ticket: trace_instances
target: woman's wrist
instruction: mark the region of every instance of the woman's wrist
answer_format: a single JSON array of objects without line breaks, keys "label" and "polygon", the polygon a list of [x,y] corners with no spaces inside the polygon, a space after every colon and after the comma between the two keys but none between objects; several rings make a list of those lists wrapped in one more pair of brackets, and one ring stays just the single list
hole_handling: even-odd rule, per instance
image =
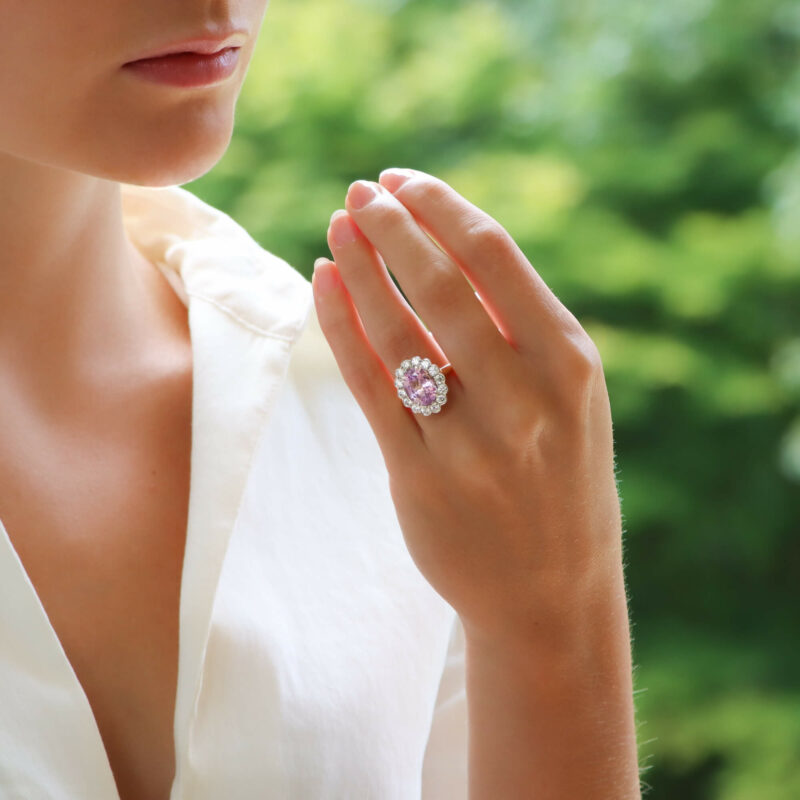
[{"label": "woman's wrist", "polygon": [[603,548],[565,565],[563,569],[548,569],[525,575],[514,584],[508,583],[505,596],[498,598],[491,611],[474,618],[461,617],[466,636],[476,650],[514,652],[549,652],[553,658],[561,651],[571,657],[596,636],[601,640],[611,628],[623,627],[628,631],[628,612],[621,552],[621,535],[611,533]]},{"label": "woman's wrist", "polygon": [[631,653],[626,598],[620,569],[616,579],[583,597],[573,597],[560,614],[549,609],[549,618],[533,623],[529,634],[491,636],[465,626],[467,690],[470,726],[470,800],[501,796],[548,798],[579,797],[620,800],[640,797],[634,718]]}]

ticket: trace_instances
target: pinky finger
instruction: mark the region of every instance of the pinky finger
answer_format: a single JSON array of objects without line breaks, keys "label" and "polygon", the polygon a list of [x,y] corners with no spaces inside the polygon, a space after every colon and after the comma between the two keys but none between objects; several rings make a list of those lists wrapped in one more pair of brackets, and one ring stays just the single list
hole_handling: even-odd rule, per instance
[{"label": "pinky finger", "polygon": [[343,378],[357,401],[376,437],[387,466],[393,461],[415,463],[418,448],[423,447],[422,431],[398,397],[392,374],[388,371],[370,343],[352,298],[342,280],[335,262],[320,257],[315,263],[312,281],[314,301],[321,328],[328,342]]}]

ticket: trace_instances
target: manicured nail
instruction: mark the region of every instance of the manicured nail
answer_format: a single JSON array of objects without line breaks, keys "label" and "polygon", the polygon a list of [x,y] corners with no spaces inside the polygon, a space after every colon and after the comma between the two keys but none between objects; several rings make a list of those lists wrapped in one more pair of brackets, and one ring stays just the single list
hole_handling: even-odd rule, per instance
[{"label": "manicured nail", "polygon": [[344,246],[356,240],[357,236],[357,232],[353,222],[347,213],[337,209],[332,215],[330,223],[331,234],[335,245],[340,246]]},{"label": "manicured nail", "polygon": [[379,183],[391,192],[394,192],[410,178],[415,175],[411,170],[400,168],[390,168],[382,171],[379,176]]},{"label": "manicured nail", "polygon": [[347,197],[349,201],[349,205],[354,209],[360,209],[367,205],[375,196],[375,189],[371,184],[365,181],[359,180],[352,183],[348,190]]}]

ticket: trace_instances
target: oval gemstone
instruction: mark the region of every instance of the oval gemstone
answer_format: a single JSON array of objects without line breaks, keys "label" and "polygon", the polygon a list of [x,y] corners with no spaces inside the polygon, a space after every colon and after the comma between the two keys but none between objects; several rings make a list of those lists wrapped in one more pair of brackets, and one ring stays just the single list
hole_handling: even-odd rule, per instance
[{"label": "oval gemstone", "polygon": [[433,404],[436,398],[436,383],[427,372],[424,368],[417,366],[412,366],[404,373],[402,381],[404,389],[411,400],[422,406],[427,406]]}]

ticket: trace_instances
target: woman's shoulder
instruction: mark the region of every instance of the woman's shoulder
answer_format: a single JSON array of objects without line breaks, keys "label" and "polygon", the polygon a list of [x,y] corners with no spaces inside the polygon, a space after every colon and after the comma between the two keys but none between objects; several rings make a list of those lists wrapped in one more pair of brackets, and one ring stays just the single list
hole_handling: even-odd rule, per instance
[{"label": "woman's shoulder", "polygon": [[201,305],[225,314],[229,320],[254,333],[294,343],[306,322],[312,297],[310,281],[284,259],[256,241],[250,233],[229,214],[181,186],[175,185],[158,187],[121,184],[123,223],[129,239],[149,261],[160,268],[187,306]]}]

